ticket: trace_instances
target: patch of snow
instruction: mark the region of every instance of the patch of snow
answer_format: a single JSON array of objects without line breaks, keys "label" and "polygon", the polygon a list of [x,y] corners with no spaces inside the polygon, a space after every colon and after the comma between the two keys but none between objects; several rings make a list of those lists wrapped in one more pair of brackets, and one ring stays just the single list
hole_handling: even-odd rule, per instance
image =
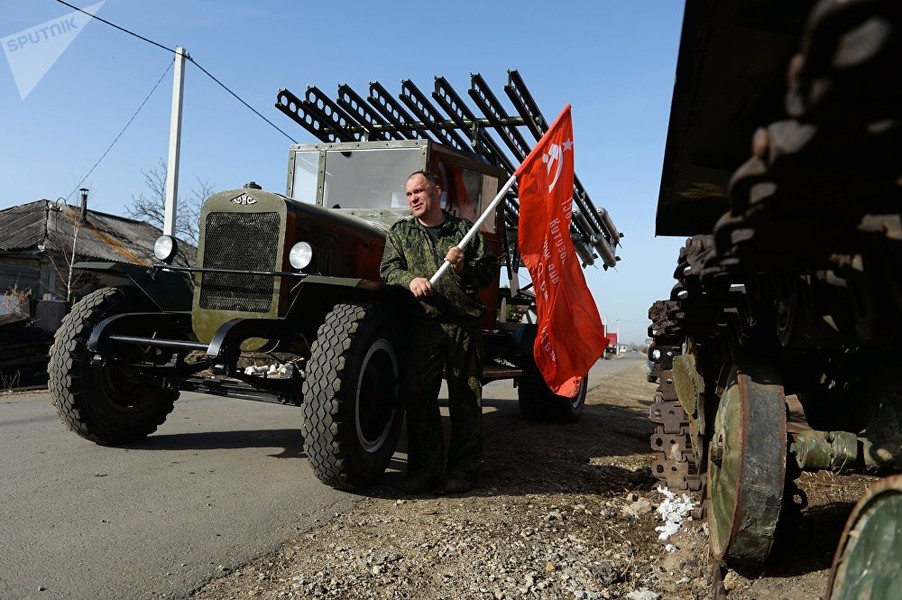
[{"label": "patch of snow", "polygon": [[694,505],[690,497],[685,493],[679,498],[671,491],[660,486],[656,490],[665,496],[665,500],[657,507],[656,512],[661,515],[664,524],[655,528],[655,530],[660,532],[658,540],[665,541],[678,531],[682,523],[694,507]]}]

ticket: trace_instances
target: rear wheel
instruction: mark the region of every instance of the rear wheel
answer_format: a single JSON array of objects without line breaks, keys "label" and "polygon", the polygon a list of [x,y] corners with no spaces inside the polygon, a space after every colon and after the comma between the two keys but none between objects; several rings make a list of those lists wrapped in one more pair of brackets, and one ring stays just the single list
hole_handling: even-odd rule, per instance
[{"label": "rear wheel", "polygon": [[[80,300],[63,320],[51,349],[48,369],[51,398],[62,420],[72,431],[85,438],[101,444],[115,445],[139,441],[154,432],[172,410],[179,391],[164,386],[163,381],[149,378],[132,369],[118,364],[106,365],[91,364],[86,344],[95,326],[107,317],[128,312],[147,310],[147,302],[138,290],[128,287],[99,289]],[[141,352],[135,347],[123,351],[127,352]]]},{"label": "rear wheel", "polygon": [[566,424],[578,421],[584,409],[587,392],[588,375],[582,378],[577,395],[571,398],[554,394],[545,382],[541,374],[532,362],[524,368],[518,386],[519,406],[524,417],[529,420],[553,422]]},{"label": "rear wheel", "polygon": [[334,307],[318,330],[303,386],[303,431],[305,449],[314,472],[322,482],[340,489],[357,489],[374,483],[384,472],[394,452],[403,419],[403,403],[401,395],[401,361],[399,349],[400,332],[396,322],[388,313],[373,305],[339,304]]}]

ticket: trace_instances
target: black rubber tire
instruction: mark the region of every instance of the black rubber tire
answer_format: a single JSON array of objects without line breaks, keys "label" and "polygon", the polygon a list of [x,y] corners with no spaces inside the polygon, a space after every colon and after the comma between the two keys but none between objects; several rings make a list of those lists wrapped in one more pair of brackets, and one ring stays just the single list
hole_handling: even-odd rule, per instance
[{"label": "black rubber tire", "polygon": [[584,409],[587,392],[588,376],[584,377],[580,385],[579,393],[573,398],[556,395],[548,387],[534,363],[529,363],[523,369],[523,375],[519,378],[518,389],[519,404],[522,415],[529,420],[567,424],[574,423],[578,421]]},{"label": "black rubber tire", "polygon": [[305,452],[316,476],[324,483],[338,489],[351,490],[369,486],[382,476],[392,457],[400,434],[404,411],[401,380],[403,367],[400,350],[400,326],[388,312],[369,304],[339,304],[334,307],[318,330],[316,340],[311,347],[311,355],[303,385],[303,432]]},{"label": "black rubber tire", "polygon": [[140,291],[127,287],[117,288],[103,288],[88,295],[74,305],[58,329],[51,349],[48,370],[51,399],[64,423],[74,432],[84,438],[103,445],[126,444],[141,440],[155,431],[166,419],[179,395],[177,390],[147,385],[147,378],[138,378],[134,372],[119,366],[96,366],[91,364],[86,344],[95,326],[106,317],[149,308]]},{"label": "black rubber tire", "polygon": [[519,406],[521,413],[525,419],[532,421],[544,421],[545,417],[544,404],[550,393],[543,381],[537,381],[536,377],[538,374],[533,370],[524,369],[524,373],[520,378],[517,385]]}]

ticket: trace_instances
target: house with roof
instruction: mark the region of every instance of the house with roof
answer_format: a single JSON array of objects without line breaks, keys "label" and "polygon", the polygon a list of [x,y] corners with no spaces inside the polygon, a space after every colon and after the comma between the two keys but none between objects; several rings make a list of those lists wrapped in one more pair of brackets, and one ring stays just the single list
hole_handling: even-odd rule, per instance
[{"label": "house with roof", "polygon": [[[59,202],[44,199],[0,210],[0,295],[12,291],[30,296],[32,301],[45,300],[73,302],[98,287],[97,280],[88,273],[74,268],[74,263],[88,261],[102,261],[123,262],[150,266],[153,260],[153,245],[162,232],[148,223],[88,209],[84,193],[81,206],[75,207]],[[194,248],[183,242],[180,247],[188,260],[193,259]]]},{"label": "house with roof", "polygon": [[[125,262],[150,266],[153,260],[153,246],[162,231],[147,223],[87,209],[87,195],[83,193],[80,208],[44,199],[0,210],[0,389],[46,383],[47,355],[56,330],[71,303],[101,286],[94,274],[74,268],[76,263],[90,261]],[[184,261],[193,260],[195,248],[182,242],[179,249]]]}]

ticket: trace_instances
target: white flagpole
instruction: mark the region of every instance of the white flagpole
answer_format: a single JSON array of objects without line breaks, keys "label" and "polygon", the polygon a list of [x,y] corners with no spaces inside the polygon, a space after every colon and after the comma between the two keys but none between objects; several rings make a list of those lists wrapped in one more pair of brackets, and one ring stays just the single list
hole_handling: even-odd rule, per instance
[{"label": "white flagpole", "polygon": [[[472,227],[457,246],[462,251],[472,238],[478,231],[481,226],[494,211],[498,204],[504,197],[516,180],[516,175],[513,175],[504,185],[493,200],[475,222]],[[440,279],[450,266],[449,262],[446,260],[430,279],[430,284],[434,284]]]}]

